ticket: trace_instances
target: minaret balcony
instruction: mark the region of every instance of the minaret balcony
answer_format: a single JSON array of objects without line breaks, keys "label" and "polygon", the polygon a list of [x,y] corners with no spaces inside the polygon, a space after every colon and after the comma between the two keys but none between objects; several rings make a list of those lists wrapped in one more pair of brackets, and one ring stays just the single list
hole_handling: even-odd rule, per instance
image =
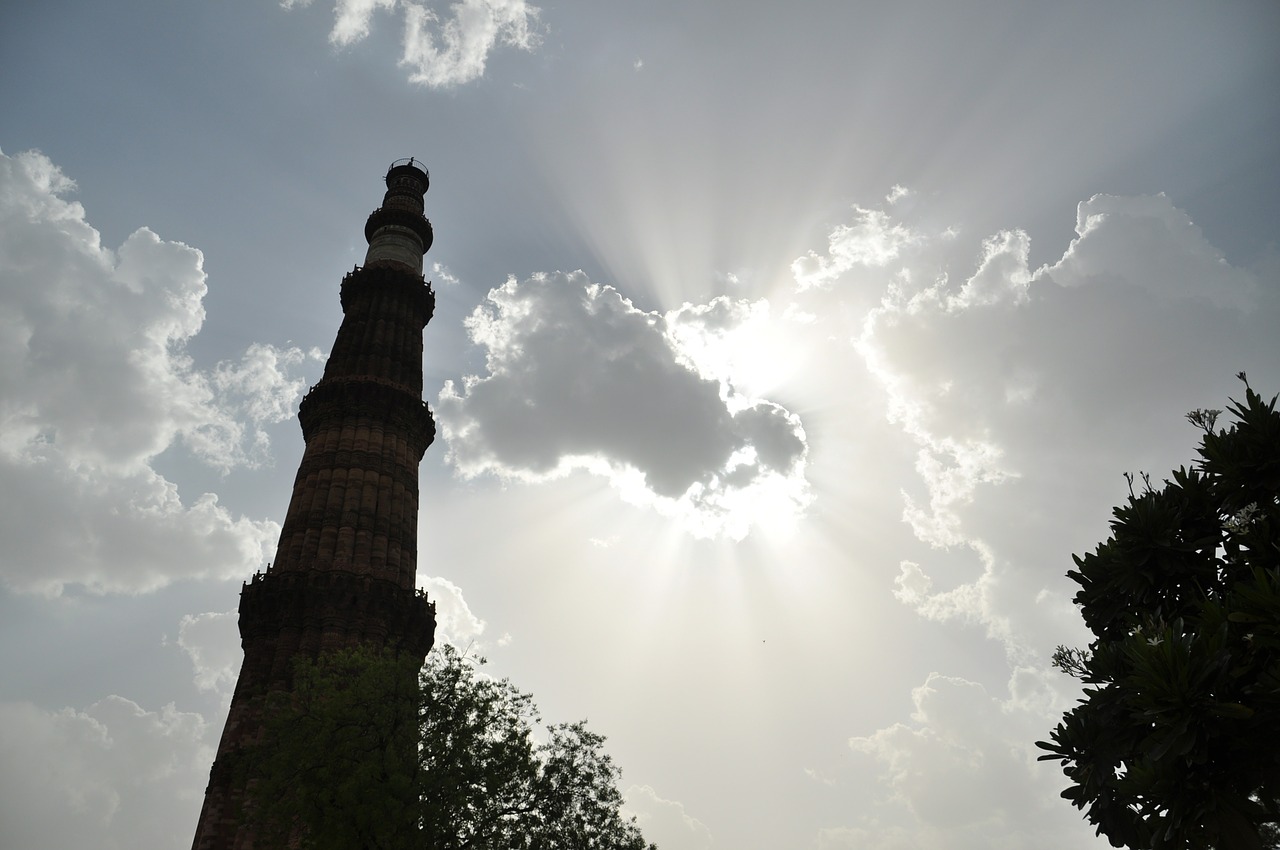
[{"label": "minaret balcony", "polygon": [[422,242],[422,251],[426,252],[431,247],[433,240],[433,231],[429,221],[420,215],[407,209],[383,206],[374,210],[367,219],[364,232],[367,242],[372,244],[379,229],[389,226],[398,226],[414,232]]},{"label": "minaret balcony", "polygon": [[309,391],[300,404],[299,417],[305,442],[310,442],[313,437],[325,428],[345,421],[371,416],[404,434],[414,448],[417,462],[434,439],[436,430],[433,417],[426,403],[409,389],[399,384],[374,378],[363,377],[354,379],[322,380]]}]

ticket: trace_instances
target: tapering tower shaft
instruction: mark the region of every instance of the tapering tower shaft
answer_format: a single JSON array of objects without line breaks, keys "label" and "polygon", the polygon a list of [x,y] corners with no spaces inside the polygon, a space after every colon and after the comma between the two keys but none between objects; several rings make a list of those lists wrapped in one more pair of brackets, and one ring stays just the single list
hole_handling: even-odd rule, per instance
[{"label": "tapering tower shaft", "polygon": [[385,647],[423,659],[434,641],[434,606],[416,589],[418,464],[434,437],[434,421],[422,398],[422,331],[434,312],[434,294],[422,275],[422,256],[432,243],[432,228],[424,216],[423,197],[429,186],[428,173],[411,160],[395,162],[386,175],[387,190],[382,205],[369,216],[364,232],[370,245],[364,262],[341,281],[342,322],[323,376],[303,400],[298,414],[306,443],[273,564],[246,583],[241,593],[240,628],[245,657],[210,779],[192,850],[246,850],[254,846],[254,830],[246,822],[246,790],[252,787],[252,745],[262,737],[266,694],[289,690],[294,660],[357,645]]},{"label": "tapering tower shaft", "polygon": [[409,163],[390,169],[383,205],[369,216],[365,231],[369,244],[365,265],[344,277],[341,290],[344,318],[321,380],[303,400],[299,414],[306,444],[274,564],[277,572],[347,571],[412,587],[415,579],[419,461],[435,433],[431,416],[422,400],[422,331],[432,314],[435,298],[421,276],[423,254],[432,242],[432,229],[422,213],[427,174]]}]

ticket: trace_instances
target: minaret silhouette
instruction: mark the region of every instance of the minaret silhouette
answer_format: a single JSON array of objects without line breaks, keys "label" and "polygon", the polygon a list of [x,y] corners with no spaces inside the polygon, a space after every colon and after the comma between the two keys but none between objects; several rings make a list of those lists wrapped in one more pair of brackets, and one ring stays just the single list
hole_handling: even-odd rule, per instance
[{"label": "minaret silhouette", "polygon": [[364,230],[369,246],[364,265],[343,277],[340,295],[344,316],[322,378],[301,401],[299,417],[306,446],[297,474],[274,562],[242,587],[239,615],[244,659],[209,781],[192,850],[241,850],[254,847],[254,830],[245,821],[246,790],[254,782],[251,746],[262,737],[267,693],[289,690],[295,658],[315,658],[322,652],[360,645],[392,649],[422,661],[434,642],[434,606],[416,586],[418,466],[435,433],[434,421],[423,399],[422,331],[434,312],[434,294],[422,274],[422,258],[433,242],[432,227],[425,217],[423,197],[429,186],[428,172],[410,159],[394,162],[386,174],[384,203],[368,219]]}]

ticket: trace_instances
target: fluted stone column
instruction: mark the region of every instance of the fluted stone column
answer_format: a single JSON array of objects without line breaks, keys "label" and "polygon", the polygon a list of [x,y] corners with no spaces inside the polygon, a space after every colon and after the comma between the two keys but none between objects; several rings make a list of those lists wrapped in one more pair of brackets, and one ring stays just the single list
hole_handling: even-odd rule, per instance
[{"label": "fluted stone column", "polygon": [[206,794],[192,850],[247,850],[254,847],[253,830],[245,825],[246,791],[253,787],[251,745],[262,737],[266,694],[289,689],[294,659],[357,645],[390,648],[423,660],[434,642],[434,605],[416,589],[418,466],[435,433],[433,418],[422,399],[422,333],[434,310],[434,294],[422,275],[422,258],[434,238],[422,202],[429,185],[428,172],[410,160],[395,162],[387,173],[383,204],[369,216],[364,230],[369,246],[364,264],[342,278],[340,299],[345,314],[322,378],[302,401],[299,413],[305,445],[274,561],[243,586],[239,614],[244,659]]}]

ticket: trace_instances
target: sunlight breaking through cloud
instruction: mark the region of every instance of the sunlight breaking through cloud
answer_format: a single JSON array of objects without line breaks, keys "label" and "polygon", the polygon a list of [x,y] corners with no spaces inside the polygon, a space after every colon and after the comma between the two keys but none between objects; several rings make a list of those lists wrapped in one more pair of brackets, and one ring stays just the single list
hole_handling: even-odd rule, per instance
[{"label": "sunlight breaking through cloud", "polygon": [[[903,560],[896,596],[930,619],[980,623],[1011,652],[1020,653],[1036,607],[1010,608],[1012,600],[1044,591],[1042,583],[1011,563],[1003,541],[1011,510],[1028,522],[1027,507],[1014,493],[1045,486],[1044,472],[1074,453],[1103,462],[1103,445],[1116,476],[1140,452],[1148,399],[1169,407],[1186,375],[1206,375],[1219,363],[1219,382],[1259,356],[1249,348],[1266,334],[1228,330],[1232,325],[1264,326],[1253,273],[1230,266],[1183,212],[1163,196],[1129,198],[1099,195],[1079,204],[1076,237],[1057,261],[1033,271],[1029,266],[1030,238],[1024,230],[1004,230],[980,242],[973,271],[956,274],[957,246],[954,228],[932,233],[893,213],[854,206],[853,221],[832,230],[826,256],[812,251],[792,264],[799,304],[838,301],[855,275],[858,290],[878,285],[884,294],[854,329],[853,346],[886,394],[887,417],[917,444],[915,469],[925,493],[903,490],[903,518],[917,538],[939,553],[932,566]],[[957,547],[970,552],[956,574],[936,573],[952,560],[942,554]],[[1242,348],[1235,353],[1207,349],[1209,339],[1235,339]],[[1048,450],[1036,440],[1043,434],[1058,434]],[[896,187],[885,202],[904,195]],[[1186,410],[1203,401],[1187,398]]]},{"label": "sunlight breaking through cloud", "polygon": [[755,523],[776,521],[800,512],[809,499],[804,474],[806,442],[799,418],[776,403],[743,395],[723,374],[726,365],[714,355],[717,340],[752,313],[752,306],[720,299],[702,308],[685,307],[665,316],[640,311],[611,287],[591,283],[582,272],[537,276],[496,288],[466,322],[472,340],[486,348],[488,374],[445,384],[437,408],[453,464],[464,477],[487,473],[529,481],[558,478],[578,468],[608,478],[624,498],[678,518],[693,535],[743,537]]},{"label": "sunlight breaking through cloud", "polygon": [[[895,259],[903,248],[920,237],[908,228],[894,221],[883,211],[867,209],[854,205],[854,223],[836,227],[830,235],[827,255],[823,256],[813,251],[793,262],[792,271],[799,290],[828,285],[838,277],[857,265],[883,267]],[[890,198],[897,200],[907,193],[896,185]]]},{"label": "sunlight breaking through cloud", "polygon": [[[1233,267],[1169,197],[1094,196],[1078,206],[1076,235],[1057,260],[1032,270],[1030,236],[1022,229],[1002,230],[976,244],[966,259],[958,227],[924,227],[915,220],[928,214],[891,205],[909,193],[894,187],[882,212],[855,207],[852,222],[832,229],[826,255],[811,250],[792,264],[797,309],[809,310],[820,325],[844,327],[853,349],[883,392],[885,418],[915,444],[915,481],[901,485],[902,520],[925,549],[898,561],[892,596],[925,620],[978,628],[999,645],[1009,666],[1008,699],[997,697],[989,683],[934,672],[914,692],[911,718],[850,739],[856,757],[873,759],[886,793],[872,818],[822,831],[820,847],[1074,847],[1079,823],[1055,798],[1062,781],[1055,771],[1036,768],[1030,742],[1050,728],[1079,686],[1048,667],[1048,651],[1080,626],[1061,579],[1082,542],[1068,518],[1096,504],[1098,535],[1104,534],[1107,499],[1119,498],[1121,471],[1184,464],[1190,447],[1170,440],[1185,411],[1221,400],[1201,395],[1207,386],[1225,388],[1241,366],[1274,364],[1273,332],[1280,308],[1253,270]],[[871,290],[880,297],[861,313],[848,309]]]}]

